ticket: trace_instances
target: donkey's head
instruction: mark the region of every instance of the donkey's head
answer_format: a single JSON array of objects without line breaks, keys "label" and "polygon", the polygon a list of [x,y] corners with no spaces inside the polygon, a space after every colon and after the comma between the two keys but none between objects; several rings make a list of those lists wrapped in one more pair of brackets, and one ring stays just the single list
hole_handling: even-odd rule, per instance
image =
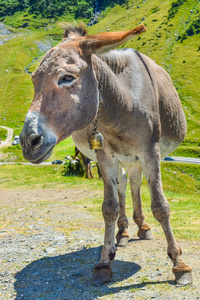
[{"label": "donkey's head", "polygon": [[61,43],[47,52],[36,71],[32,76],[35,92],[33,101],[28,111],[20,137],[20,142],[23,152],[24,157],[28,160],[34,163],[40,163],[50,156],[55,145],[64,139],[68,137],[75,131],[80,130],[88,126],[95,119],[98,108],[98,87],[97,80],[92,65],[92,54],[97,54],[106,52],[118,46],[134,36],[146,30],[145,26],[141,25],[130,31],[113,33],[109,32],[87,36],[83,26],[76,27],[70,26],[66,29],[64,38]]}]

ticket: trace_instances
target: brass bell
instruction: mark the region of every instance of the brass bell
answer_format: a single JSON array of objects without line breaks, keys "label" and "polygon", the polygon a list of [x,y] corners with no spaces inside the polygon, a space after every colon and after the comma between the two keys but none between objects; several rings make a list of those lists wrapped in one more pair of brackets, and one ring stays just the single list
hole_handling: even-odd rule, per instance
[{"label": "brass bell", "polygon": [[89,143],[90,147],[90,149],[95,149],[93,150],[99,149],[103,149],[103,135],[99,132],[95,131],[91,133],[88,138]]}]

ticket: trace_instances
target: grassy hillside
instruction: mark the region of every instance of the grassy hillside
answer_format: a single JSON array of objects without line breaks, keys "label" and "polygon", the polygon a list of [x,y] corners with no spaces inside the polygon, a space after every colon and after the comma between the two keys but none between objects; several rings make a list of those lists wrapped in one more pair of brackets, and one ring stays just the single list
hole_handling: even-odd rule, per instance
[{"label": "grassy hillside", "polygon": [[[35,70],[40,60],[47,49],[50,48],[61,40],[62,34],[62,29],[57,26],[50,26],[43,29],[37,30],[32,30],[12,29],[13,33],[8,36],[12,38],[2,45],[0,47],[0,57],[1,55],[0,66],[1,71],[0,76],[0,125],[4,125],[9,127],[14,128],[14,135],[18,135],[21,131],[25,117],[25,116],[33,98],[33,87],[30,74],[33,70]],[[12,146],[7,149],[3,149],[3,152],[7,154],[6,160],[17,161],[24,160],[19,146]],[[62,156],[67,155],[64,150],[63,142],[50,159],[54,159],[58,153]],[[3,139],[5,135],[5,131],[1,128],[0,132]],[[68,151],[71,155],[72,149]]]},{"label": "grassy hillside", "polygon": [[[200,75],[200,44],[199,39],[200,35],[199,31],[200,25],[199,20],[200,2],[193,0],[184,1],[182,0],[169,1],[147,0],[128,0],[123,6],[118,5],[106,9],[101,15],[97,24],[89,28],[89,34],[106,31],[127,30],[139,24],[143,23],[147,26],[148,31],[140,37],[126,43],[123,47],[132,47],[149,56],[168,71],[171,76],[182,102],[183,108],[187,118],[188,132],[185,141],[174,154],[187,156],[200,157],[200,106],[199,97],[200,87],[198,83]],[[17,36],[0,46],[0,53],[1,57],[0,64],[1,71],[0,78],[0,125],[6,125],[15,129],[15,134],[19,133],[23,125],[24,118],[33,96],[33,88],[30,75],[26,71],[30,72],[35,69],[44,52],[45,45],[53,45],[61,40],[62,30],[54,23],[49,23],[44,27],[39,27],[45,25],[47,21],[40,19],[35,19],[30,16],[31,22],[37,22],[39,29],[33,29],[33,27],[25,29],[14,29],[14,35]],[[6,18],[7,23],[14,25],[24,21],[24,14],[17,13],[13,18]],[[63,145],[56,148],[60,155],[64,156],[61,150]]]}]

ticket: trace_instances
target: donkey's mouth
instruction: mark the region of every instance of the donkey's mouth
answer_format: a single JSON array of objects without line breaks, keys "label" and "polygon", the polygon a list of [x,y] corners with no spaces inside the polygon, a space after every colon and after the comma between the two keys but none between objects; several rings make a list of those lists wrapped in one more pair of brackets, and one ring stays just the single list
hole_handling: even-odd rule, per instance
[{"label": "donkey's mouth", "polygon": [[29,159],[30,162],[35,164],[39,164],[43,162],[51,156],[53,149],[55,145],[52,145],[47,151],[47,152],[43,154],[43,155],[36,159]]},{"label": "donkey's mouth", "polygon": [[29,148],[25,147],[22,146],[22,149],[24,158],[34,164],[39,164],[43,162],[51,156],[53,149],[55,145],[56,144],[52,144],[52,145],[48,147],[49,148],[43,146],[38,149],[35,152],[34,148],[28,147]]}]

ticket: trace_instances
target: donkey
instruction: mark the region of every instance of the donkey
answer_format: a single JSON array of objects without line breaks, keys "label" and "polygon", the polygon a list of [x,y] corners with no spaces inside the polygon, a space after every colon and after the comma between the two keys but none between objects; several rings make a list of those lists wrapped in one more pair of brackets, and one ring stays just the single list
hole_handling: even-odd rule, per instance
[{"label": "donkey", "polygon": [[[147,180],[151,196],[151,207],[153,215],[162,226],[168,245],[168,254],[173,263],[173,272],[175,276],[175,281],[180,284],[188,284],[192,282],[192,269],[182,260],[182,252],[175,239],[170,223],[170,210],[169,205],[163,193],[161,180],[160,159],[175,150],[185,137],[186,131],[186,122],[178,95],[168,74],[150,58],[132,49],[113,50],[118,46],[147,30],[144,25],[137,26],[133,30],[121,32],[110,32],[88,35],[83,25],[76,26],[70,25],[66,29],[62,42],[47,52],[36,71],[32,75],[35,93],[33,101],[28,111],[20,137],[20,142],[24,157],[32,163],[39,164],[50,156],[55,145],[72,135],[74,142],[80,151],[93,160],[98,162],[102,174],[104,185],[104,198],[102,209],[105,225],[104,243],[100,260],[93,270],[93,284],[100,285],[110,281],[112,276],[111,263],[115,256],[115,228],[116,220],[118,226],[117,241],[119,245],[126,245],[128,241],[128,222],[125,212],[125,192],[127,180],[123,167],[127,169],[130,181],[134,210],[133,217],[139,229],[138,236],[142,239],[152,239],[150,226],[146,223],[142,208],[140,192],[143,171]],[[94,124],[105,139],[103,149],[94,150],[89,148],[88,138],[94,130]]]}]

